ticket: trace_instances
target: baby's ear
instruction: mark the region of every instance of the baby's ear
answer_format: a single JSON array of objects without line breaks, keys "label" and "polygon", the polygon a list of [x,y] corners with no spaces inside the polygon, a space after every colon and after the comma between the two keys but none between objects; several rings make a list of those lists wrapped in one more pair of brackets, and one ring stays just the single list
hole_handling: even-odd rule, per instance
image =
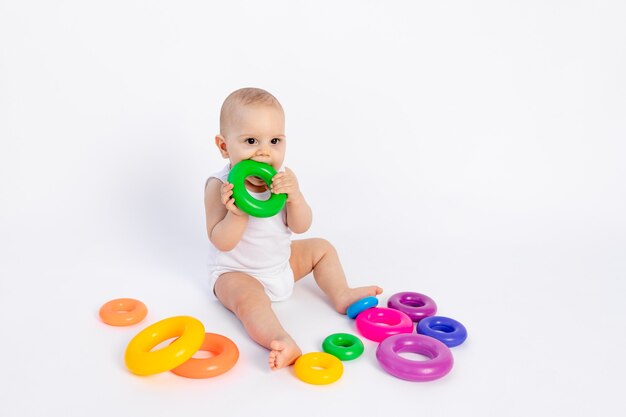
[{"label": "baby's ear", "polygon": [[227,159],[229,157],[227,148],[227,144],[225,139],[222,135],[217,135],[215,138],[215,143],[219,150],[223,158]]}]

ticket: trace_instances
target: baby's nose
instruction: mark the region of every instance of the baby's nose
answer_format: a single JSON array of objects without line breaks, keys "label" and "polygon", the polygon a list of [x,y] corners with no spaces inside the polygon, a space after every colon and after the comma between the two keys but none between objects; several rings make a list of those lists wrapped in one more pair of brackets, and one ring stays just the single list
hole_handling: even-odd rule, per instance
[{"label": "baby's nose", "polygon": [[262,146],[258,149],[257,154],[261,156],[269,156],[270,154],[270,147],[267,145],[263,145],[265,146]]}]

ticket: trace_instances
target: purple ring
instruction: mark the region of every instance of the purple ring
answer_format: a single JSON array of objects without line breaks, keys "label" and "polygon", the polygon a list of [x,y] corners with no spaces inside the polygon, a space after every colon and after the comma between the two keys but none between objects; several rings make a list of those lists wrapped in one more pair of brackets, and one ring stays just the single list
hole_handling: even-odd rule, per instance
[{"label": "purple ring", "polygon": [[[449,373],[453,365],[453,357],[449,348],[441,342],[430,337],[418,334],[397,334],[387,338],[380,343],[377,349],[376,356],[378,361],[384,370],[395,377],[406,380],[423,382],[435,380],[441,378]],[[414,361],[403,357],[398,354],[408,352],[424,355],[431,359],[424,361]]]},{"label": "purple ring", "polygon": [[410,317],[413,322],[418,322],[422,319],[436,314],[437,310],[437,306],[433,299],[423,294],[412,292],[401,292],[395,294],[388,299],[388,307],[404,312]]}]

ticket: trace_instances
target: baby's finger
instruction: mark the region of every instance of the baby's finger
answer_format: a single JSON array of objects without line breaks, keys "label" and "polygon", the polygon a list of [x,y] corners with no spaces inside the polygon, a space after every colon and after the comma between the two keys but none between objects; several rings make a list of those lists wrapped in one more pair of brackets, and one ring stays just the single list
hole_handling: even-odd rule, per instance
[{"label": "baby's finger", "polygon": [[275,182],[281,184],[279,183],[294,182],[295,180],[295,178],[291,176],[287,175],[284,175],[277,179]]},{"label": "baby's finger", "polygon": [[284,180],[285,176],[284,175],[276,174],[272,179],[272,183],[274,184],[279,183]]},{"label": "baby's finger", "polygon": [[276,187],[271,189],[272,193],[277,194],[287,194],[288,192],[288,188],[282,187]]},{"label": "baby's finger", "polygon": [[226,204],[226,208],[229,210],[234,212],[235,211],[239,209],[235,206],[235,202],[234,199],[230,199]]},{"label": "baby's finger", "polygon": [[233,213],[239,216],[244,216],[245,214],[243,211],[236,206],[234,199],[231,199],[229,203],[229,210]]},{"label": "baby's finger", "polygon": [[283,184],[284,180],[279,178],[278,180],[274,179],[271,185],[271,187],[275,187],[280,186]]},{"label": "baby's finger", "polygon": [[288,179],[282,181],[274,187],[278,187],[282,189],[289,189],[293,187],[294,186],[294,182]]},{"label": "baby's finger", "polygon": [[233,193],[232,190],[231,190],[222,194],[222,203],[225,204],[230,200]]}]

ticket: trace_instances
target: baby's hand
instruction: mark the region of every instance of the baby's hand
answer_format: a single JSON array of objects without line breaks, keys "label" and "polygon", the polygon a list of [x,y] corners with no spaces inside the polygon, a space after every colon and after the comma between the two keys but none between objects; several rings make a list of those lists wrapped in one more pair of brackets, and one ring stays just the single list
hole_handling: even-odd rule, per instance
[{"label": "baby's hand", "polygon": [[232,197],[234,184],[226,182],[222,185],[221,192],[221,201],[225,206],[227,210],[238,216],[246,216],[246,214],[235,205],[235,201]]},{"label": "baby's hand", "polygon": [[293,202],[299,200],[302,196],[297,179],[293,171],[286,167],[285,168],[285,172],[280,172],[275,175],[272,180],[271,189],[272,193],[277,194],[284,193],[288,195],[287,202]]}]

